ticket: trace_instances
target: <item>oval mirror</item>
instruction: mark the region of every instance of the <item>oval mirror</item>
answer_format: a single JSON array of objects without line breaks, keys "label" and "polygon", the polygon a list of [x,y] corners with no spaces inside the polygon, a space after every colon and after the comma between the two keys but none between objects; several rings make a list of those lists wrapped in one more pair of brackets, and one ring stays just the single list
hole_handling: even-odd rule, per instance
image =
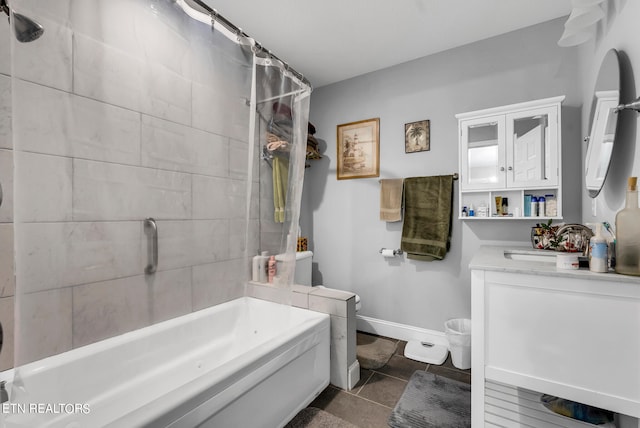
[{"label": "oval mirror", "polygon": [[605,181],[609,167],[613,146],[615,141],[618,115],[615,110],[619,103],[620,83],[620,71],[618,53],[615,49],[611,49],[606,54],[601,65],[595,86],[591,114],[589,141],[585,163],[585,185],[590,197],[595,198],[600,192]]}]

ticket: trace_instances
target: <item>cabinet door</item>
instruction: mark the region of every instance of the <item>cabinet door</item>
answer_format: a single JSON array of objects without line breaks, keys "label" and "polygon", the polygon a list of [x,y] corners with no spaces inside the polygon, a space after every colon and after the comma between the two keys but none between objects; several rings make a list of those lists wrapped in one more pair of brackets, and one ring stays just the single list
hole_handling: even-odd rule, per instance
[{"label": "cabinet door", "polygon": [[507,187],[554,186],[558,184],[558,177],[559,173],[558,166],[559,155],[558,146],[558,110],[557,106],[553,106],[506,114],[506,132],[507,138],[506,149]]},{"label": "cabinet door", "polygon": [[467,190],[505,188],[505,120],[503,115],[465,120],[460,122],[460,155],[461,187]]}]

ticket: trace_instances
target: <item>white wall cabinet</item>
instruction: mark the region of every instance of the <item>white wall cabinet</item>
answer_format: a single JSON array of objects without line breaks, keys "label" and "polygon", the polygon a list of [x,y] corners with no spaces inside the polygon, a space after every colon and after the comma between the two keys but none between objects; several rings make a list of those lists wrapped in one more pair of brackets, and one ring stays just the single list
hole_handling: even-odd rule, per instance
[{"label": "white wall cabinet", "polygon": [[[557,207],[554,218],[562,218],[561,205],[561,106],[564,96],[556,97],[455,115],[459,123],[460,208],[473,206],[479,215],[486,211],[486,216],[459,217],[465,219],[525,218],[525,195],[539,196],[554,195]],[[495,203],[495,195],[509,200],[508,215],[498,215]],[[487,211],[477,209],[485,206]],[[549,217],[544,213],[539,217]]]}]

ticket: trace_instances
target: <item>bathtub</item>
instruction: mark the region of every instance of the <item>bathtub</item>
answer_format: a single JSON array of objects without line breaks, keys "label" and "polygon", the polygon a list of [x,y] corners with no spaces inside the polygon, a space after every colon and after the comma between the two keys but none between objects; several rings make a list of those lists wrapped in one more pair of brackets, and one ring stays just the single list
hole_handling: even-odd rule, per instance
[{"label": "bathtub", "polygon": [[330,319],[328,315],[251,298],[245,297],[28,364],[19,368],[11,393],[11,408],[3,407],[2,416],[7,427],[132,427],[137,426],[164,427],[282,427],[301,409],[308,405],[330,382],[329,353]]}]

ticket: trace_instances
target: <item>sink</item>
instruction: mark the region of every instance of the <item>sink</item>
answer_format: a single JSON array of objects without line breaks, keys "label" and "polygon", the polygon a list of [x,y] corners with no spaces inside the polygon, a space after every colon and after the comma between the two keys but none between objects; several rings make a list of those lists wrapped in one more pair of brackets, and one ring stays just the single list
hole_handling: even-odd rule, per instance
[{"label": "sink", "polygon": [[504,258],[512,260],[522,261],[537,262],[547,263],[552,264],[556,264],[556,252],[548,251],[524,250],[504,250]]}]

